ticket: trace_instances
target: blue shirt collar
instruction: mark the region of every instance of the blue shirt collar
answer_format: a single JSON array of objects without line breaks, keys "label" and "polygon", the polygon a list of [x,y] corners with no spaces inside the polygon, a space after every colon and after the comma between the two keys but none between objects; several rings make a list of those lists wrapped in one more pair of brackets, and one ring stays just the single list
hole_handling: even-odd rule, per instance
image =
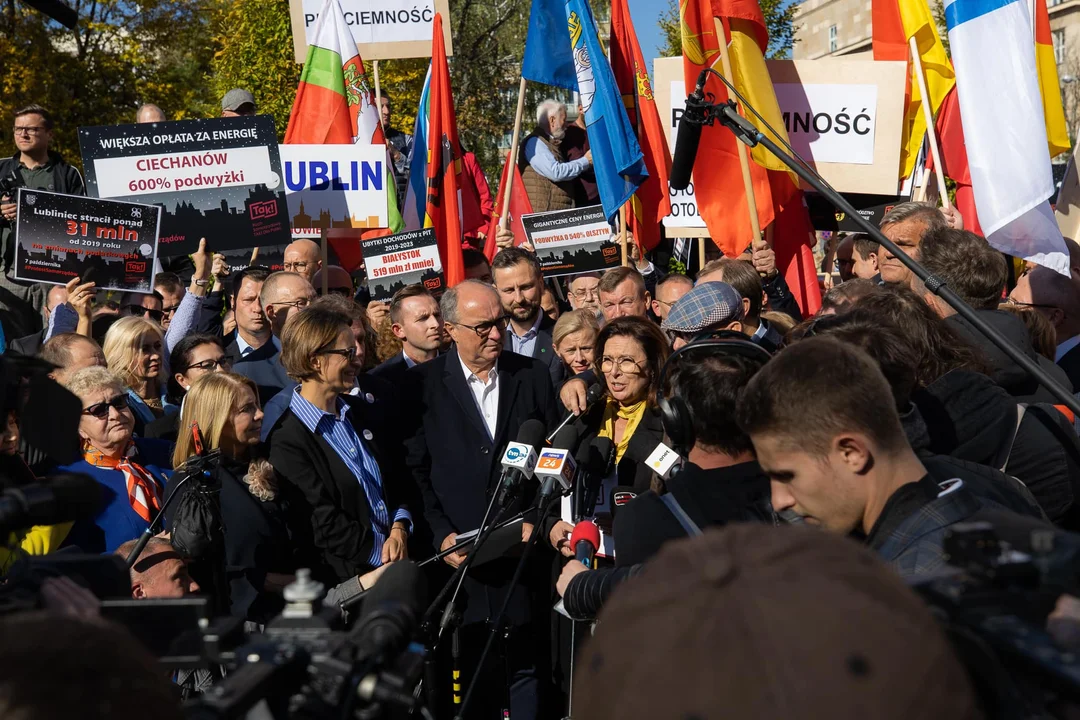
[{"label": "blue shirt collar", "polygon": [[326,412],[315,406],[303,397],[300,392],[301,386],[297,385],[293,390],[289,407],[308,430],[314,433],[320,422],[327,417],[342,421],[346,420],[350,408],[339,396],[336,400],[337,410],[336,414]]},{"label": "blue shirt collar", "polygon": [[[244,340],[239,332],[237,330],[235,338],[241,358],[256,350]],[[271,335],[270,341],[279,353],[281,349],[280,342],[275,335]]]}]

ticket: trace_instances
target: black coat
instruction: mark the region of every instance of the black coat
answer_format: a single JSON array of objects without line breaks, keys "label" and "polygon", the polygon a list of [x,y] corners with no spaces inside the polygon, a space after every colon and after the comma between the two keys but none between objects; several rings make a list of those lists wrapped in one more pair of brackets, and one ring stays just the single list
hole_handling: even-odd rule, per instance
[{"label": "black coat", "polygon": [[280,352],[271,339],[259,348],[254,350],[245,357],[241,357],[235,331],[226,341],[225,355],[232,362],[232,371],[249,378],[254,381],[258,389],[260,405],[265,405],[279,392],[291,382],[281,362]]},{"label": "black coat", "polygon": [[[535,341],[533,358],[538,360],[546,366],[550,374],[553,387],[557,387],[563,382],[565,375],[565,365],[554,349],[552,333],[555,323],[545,314],[541,313],[541,320]],[[508,328],[504,333],[504,351],[513,353],[513,341]]]},{"label": "black coat", "polygon": [[[635,493],[640,494],[649,490],[652,486],[654,473],[644,462],[663,440],[664,431],[660,413],[657,407],[649,405],[629,442],[627,449],[616,468],[617,486],[632,487]],[[591,443],[598,435],[601,429],[606,405],[606,398],[595,403],[593,407],[576,421],[580,440],[579,446]]]},{"label": "black coat", "polygon": [[[723,525],[734,522],[773,522],[770,482],[755,460],[729,467],[705,470],[689,463],[667,483],[667,491],[673,495],[683,509],[700,528]],[[643,563],[658,553],[665,542],[686,537],[686,531],[656,493],[650,491],[639,495],[619,510],[614,526],[616,561],[619,566]]]},{"label": "black coat", "polygon": [[1057,365],[1063,370],[1072,383],[1074,390],[1080,387],[1080,344],[1070,350],[1057,361]]},{"label": "black coat", "polygon": [[145,425],[143,433],[144,437],[166,440],[174,443],[177,441],[179,433],[180,413],[174,412],[162,416]]},{"label": "black coat", "polygon": [[[502,448],[515,439],[523,421],[538,418],[550,429],[558,422],[558,412],[548,369],[538,361],[503,352],[498,362],[499,403],[495,437],[490,438],[467,382],[455,347],[438,358],[410,369],[405,387],[411,394],[405,406],[414,413],[412,430],[406,443],[408,467],[423,496],[424,516],[432,534],[432,542],[436,551],[448,535],[478,528],[501,474],[500,460]],[[494,616],[501,603],[517,560],[501,558],[470,570],[464,587],[468,600],[464,620],[470,624]],[[508,507],[508,515],[531,507],[537,493],[537,483],[527,483]],[[518,626],[528,619],[524,590],[517,593],[507,612],[510,623]]]},{"label": "black coat", "polygon": [[[273,499],[264,501],[254,496],[243,481],[248,464],[225,458],[213,472],[212,479],[221,485],[218,497],[224,534],[224,556],[201,559],[193,568],[193,575],[204,591],[213,595],[221,610],[233,616],[264,623],[278,614],[284,604],[283,595],[264,590],[267,573],[292,574],[296,569],[290,544],[285,512],[280,493]],[[169,506],[167,527],[171,527],[172,516],[184,495],[196,487],[191,480],[180,486],[176,499]],[[211,563],[223,563],[223,587],[216,587]],[[175,473],[166,487],[164,497],[170,497],[182,474]]]},{"label": "black coat", "polygon": [[395,387],[401,387],[408,372],[409,368],[406,363],[402,352],[398,352],[393,356],[369,371],[370,375],[381,379],[389,383]]},{"label": "black coat", "polygon": [[[335,584],[372,570],[370,561],[375,541],[369,505],[360,481],[326,440],[313,434],[290,410],[285,410],[269,434],[270,461],[279,477],[284,496],[289,504],[289,522],[300,560],[321,580]],[[366,429],[373,437],[365,442],[380,467],[384,498],[391,521],[397,508],[410,503],[409,479],[403,467],[397,420],[381,403],[366,401],[368,394],[375,398],[373,387],[385,385],[361,375],[357,381],[363,391],[361,397],[340,396],[350,408],[349,417],[359,437],[363,437]]]}]

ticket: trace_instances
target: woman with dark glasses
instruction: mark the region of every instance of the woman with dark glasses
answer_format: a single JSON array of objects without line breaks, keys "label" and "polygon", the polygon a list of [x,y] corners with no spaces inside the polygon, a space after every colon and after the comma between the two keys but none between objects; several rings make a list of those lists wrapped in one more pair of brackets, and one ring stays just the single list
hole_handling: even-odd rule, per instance
[{"label": "woman with dark glasses", "polygon": [[115,374],[97,365],[77,371],[64,386],[81,400],[83,408],[79,428],[83,453],[83,460],[58,468],[58,472],[86,473],[102,486],[102,505],[94,519],[76,521],[64,544],[74,545],[89,553],[111,553],[124,542],[138,537],[156,516],[161,507],[162,489],[159,478],[171,469],[168,443],[156,440],[133,439],[134,419],[124,384]]},{"label": "woman with dark glasses", "polygon": [[[230,372],[232,364],[226,355],[220,337],[205,333],[196,333],[184,337],[172,350],[169,356],[170,373],[167,382],[166,398],[169,402],[182,409],[187,392],[198,378],[211,373]],[[168,414],[151,422],[146,426],[144,436],[152,438],[158,438],[176,442],[178,434],[180,412],[173,414]]]}]

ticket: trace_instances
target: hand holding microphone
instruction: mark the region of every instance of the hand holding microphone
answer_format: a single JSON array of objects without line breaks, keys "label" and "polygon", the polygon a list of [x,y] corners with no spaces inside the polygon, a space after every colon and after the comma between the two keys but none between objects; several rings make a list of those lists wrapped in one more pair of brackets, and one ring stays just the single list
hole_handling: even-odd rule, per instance
[{"label": "hand holding microphone", "polygon": [[575,559],[589,569],[595,569],[595,555],[601,543],[600,536],[600,531],[597,525],[591,520],[587,520],[576,523],[570,542],[574,552]]}]

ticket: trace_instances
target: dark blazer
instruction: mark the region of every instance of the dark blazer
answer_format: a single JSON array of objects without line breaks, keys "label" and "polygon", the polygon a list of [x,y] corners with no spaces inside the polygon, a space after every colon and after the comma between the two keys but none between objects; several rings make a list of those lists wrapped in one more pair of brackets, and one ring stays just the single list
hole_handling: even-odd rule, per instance
[{"label": "dark blazer", "polygon": [[[631,487],[640,495],[651,488],[654,472],[644,464],[645,460],[663,440],[664,432],[660,412],[650,404],[630,440],[627,449],[617,467],[617,485]],[[586,445],[599,435],[606,406],[606,401],[599,401],[575,422],[579,431],[580,445]]]},{"label": "dark blazer", "polygon": [[7,349],[26,356],[31,357],[38,355],[44,343],[47,327],[36,333],[11,340],[7,343]]},{"label": "dark blazer", "polygon": [[1066,353],[1061,359],[1057,361],[1057,365],[1065,372],[1072,384],[1074,389],[1080,389],[1080,344]]},{"label": "dark blazer", "polygon": [[143,433],[143,437],[165,440],[175,443],[179,434],[180,412],[175,412],[164,415],[145,425]]},{"label": "dark blazer", "polygon": [[259,394],[260,405],[264,405],[291,382],[281,362],[280,352],[271,340],[245,357],[241,356],[235,332],[226,339],[225,354],[232,363],[232,371],[249,378],[256,383]]},{"label": "dark blazer", "polygon": [[[564,379],[565,373],[565,367],[561,359],[554,350],[552,332],[555,322],[541,312],[541,320],[535,341],[533,358],[538,360],[546,366],[550,374],[553,387],[558,387]],[[513,352],[513,342],[508,329],[504,334],[504,351]]]},{"label": "dark blazer", "polygon": [[[558,413],[549,372],[539,361],[504,352],[498,360],[499,404],[495,437],[491,439],[466,382],[458,352],[455,348],[437,358],[410,369],[404,388],[411,394],[405,404],[414,414],[410,436],[406,443],[408,467],[423,496],[425,520],[429,526],[435,550],[450,533],[471,531],[479,526],[492,493],[497,490],[502,447],[515,439],[523,421],[539,418],[550,429],[557,423]],[[480,622],[498,612],[499,594],[489,594],[489,589],[507,589],[516,560],[500,559],[470,570],[465,586],[468,602],[465,612],[466,623]],[[528,482],[508,508],[508,515],[533,506],[538,484]],[[526,616],[524,592],[519,592],[507,611],[510,624],[521,625]]]},{"label": "dark blazer", "polygon": [[[300,560],[298,567],[311,566],[316,577],[336,584],[371,570],[370,559],[374,542],[369,505],[361,483],[331,446],[309,430],[289,409],[279,418],[269,435],[270,461],[279,476],[284,499],[288,507],[289,524]],[[365,442],[380,466],[384,497],[391,519],[398,507],[410,504],[409,480],[403,466],[398,422],[381,401],[368,402],[366,398],[386,387],[382,382],[361,375],[357,382],[364,391],[360,397],[340,396],[350,407],[349,417],[359,436],[363,437],[366,429],[374,436]]]},{"label": "dark blazer", "polygon": [[404,381],[409,368],[406,363],[402,352],[398,352],[393,356],[369,371],[369,375],[382,379],[396,387],[400,387]]}]

